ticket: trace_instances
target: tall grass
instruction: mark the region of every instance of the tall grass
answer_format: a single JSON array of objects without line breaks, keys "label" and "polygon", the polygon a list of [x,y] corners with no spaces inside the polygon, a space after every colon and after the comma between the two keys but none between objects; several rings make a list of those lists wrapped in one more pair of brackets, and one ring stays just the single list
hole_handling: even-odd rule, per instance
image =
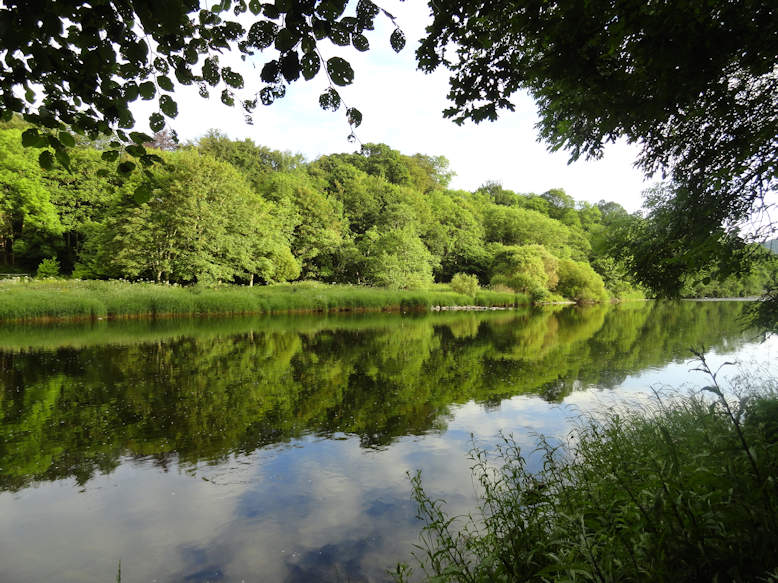
[{"label": "tall grass", "polygon": [[[498,465],[493,464],[484,450],[472,450],[473,474],[482,491],[479,511],[475,516],[450,518],[442,501],[432,499],[425,493],[419,473],[412,478],[413,495],[424,523],[416,561],[429,581],[463,582],[522,581],[778,581],[778,487],[778,396],[773,390],[744,395],[735,403],[726,398],[702,356],[701,367],[712,380],[702,393],[662,400],[658,396],[652,406],[642,411],[615,413],[582,422],[563,448],[541,439],[542,471],[529,471],[525,455],[509,437],[498,450]],[[394,577],[399,581],[409,580],[413,568],[400,563]]]},{"label": "tall grass", "polygon": [[288,312],[312,312],[400,310],[404,311],[425,310],[435,306],[475,305],[484,306],[506,306],[529,305],[528,297],[522,295],[481,291],[474,297],[456,293],[442,286],[436,286],[427,290],[398,290],[345,285],[328,285],[315,282],[251,287],[241,286],[187,287],[120,281],[49,280],[16,280],[0,282],[0,320],[91,318],[108,318],[142,316],[165,316],[219,314],[254,314]]}]

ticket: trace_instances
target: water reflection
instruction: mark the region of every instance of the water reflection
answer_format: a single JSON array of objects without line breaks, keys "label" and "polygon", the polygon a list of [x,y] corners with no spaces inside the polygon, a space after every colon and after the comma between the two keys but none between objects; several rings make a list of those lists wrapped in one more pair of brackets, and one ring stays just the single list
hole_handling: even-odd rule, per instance
[{"label": "water reflection", "polygon": [[393,559],[406,556],[417,530],[405,472],[423,468],[429,492],[442,494],[454,508],[468,509],[473,498],[466,455],[472,432],[491,435],[501,427],[519,432],[519,440],[531,444],[533,432],[556,432],[566,413],[554,406],[578,389],[618,387],[630,375],[688,358],[688,346],[703,344],[733,352],[751,338],[741,330],[741,303],[636,304],[531,312],[455,313],[408,317],[390,315],[105,323],[50,327],[17,326],[0,329],[0,490],[0,555],[9,581],[114,579],[119,558],[125,581],[233,581],[382,580]]}]

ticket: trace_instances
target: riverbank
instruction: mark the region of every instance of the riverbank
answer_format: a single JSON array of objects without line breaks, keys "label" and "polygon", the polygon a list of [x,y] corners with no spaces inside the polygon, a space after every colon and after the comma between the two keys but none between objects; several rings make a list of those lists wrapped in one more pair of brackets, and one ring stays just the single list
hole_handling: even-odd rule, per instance
[{"label": "riverbank", "polygon": [[214,287],[169,285],[120,281],[72,280],[20,280],[0,281],[0,321],[107,319],[143,317],[170,317],[214,315],[288,313],[302,312],[413,311],[428,310],[434,307],[469,306],[484,307],[513,307],[530,305],[530,298],[523,294],[480,290],[473,296],[456,293],[445,285],[437,285],[427,290],[399,290],[347,285],[331,285],[315,282],[304,282],[252,287],[227,285]]},{"label": "riverbank", "polygon": [[[778,571],[775,550],[778,540],[778,494],[773,477],[778,469],[778,396],[775,381],[764,380],[762,386],[739,386],[738,399],[724,393],[704,359],[697,362],[712,382],[702,393],[658,398],[637,410],[610,410],[580,420],[564,442],[541,439],[535,452],[526,455],[512,438],[506,438],[495,456],[475,448],[471,453],[473,483],[481,485],[479,510],[474,517],[450,517],[443,502],[427,495],[420,472],[412,478],[413,496],[424,524],[419,549],[413,556],[426,581],[443,580],[455,582],[568,580],[605,581],[773,581]],[[406,581],[410,568],[402,563],[397,566],[396,581]]]}]

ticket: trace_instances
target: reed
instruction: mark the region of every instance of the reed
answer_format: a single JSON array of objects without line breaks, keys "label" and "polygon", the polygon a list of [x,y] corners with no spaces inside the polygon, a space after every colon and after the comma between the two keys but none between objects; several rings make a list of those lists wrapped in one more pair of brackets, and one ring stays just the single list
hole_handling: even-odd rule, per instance
[{"label": "reed", "polygon": [[[737,400],[725,395],[701,354],[701,368],[713,381],[701,393],[657,399],[643,410],[611,411],[599,417],[582,420],[568,442],[560,445],[541,438],[533,455],[541,454],[540,470],[531,470],[528,458],[511,438],[505,438],[493,461],[485,450],[474,448],[471,454],[474,479],[480,488],[480,505],[474,516],[449,517],[444,501],[433,499],[425,492],[419,472],[411,478],[414,498],[424,525],[413,561],[429,581],[465,582],[584,581],[775,581],[778,577],[778,486],[778,397],[773,386],[740,393]],[[393,573],[397,582],[411,579],[414,568],[401,562]]]},{"label": "reed", "polygon": [[68,319],[113,318],[144,316],[190,316],[210,314],[252,314],[296,312],[378,311],[382,310],[423,311],[435,306],[508,306],[529,305],[529,299],[524,295],[482,290],[473,297],[457,293],[444,286],[435,286],[426,290],[400,290],[348,285],[330,285],[313,282],[250,287],[226,285],[213,287],[164,285],[144,282],[51,279],[41,280],[24,279],[0,282],[0,320]]}]

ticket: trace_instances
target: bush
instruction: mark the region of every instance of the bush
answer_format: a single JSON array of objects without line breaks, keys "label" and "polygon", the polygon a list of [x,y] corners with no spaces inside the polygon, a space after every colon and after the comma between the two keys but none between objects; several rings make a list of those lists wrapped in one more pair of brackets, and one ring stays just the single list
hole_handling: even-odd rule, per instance
[{"label": "bush", "polygon": [[450,284],[453,291],[470,296],[474,296],[480,290],[479,282],[477,276],[471,274],[457,273],[452,278]]},{"label": "bush", "polygon": [[56,258],[44,258],[37,267],[36,277],[41,278],[50,278],[60,276],[60,264]]},{"label": "bush", "polygon": [[[431,581],[463,582],[520,581],[775,581],[778,574],[778,490],[774,480],[778,470],[777,425],[778,399],[774,392],[749,395],[733,405],[725,399],[713,376],[713,385],[704,389],[714,394],[713,401],[698,394],[656,402],[642,411],[609,412],[602,418],[582,421],[565,448],[540,439],[540,471],[532,471],[519,447],[508,437],[498,449],[499,466],[495,468],[484,450],[472,450],[474,480],[483,488],[477,517],[450,518],[442,501],[429,498],[423,489],[419,472],[412,479],[413,495],[425,524],[420,536],[422,555],[414,555]],[[406,564],[399,564],[395,578],[403,582],[412,571]]]}]

